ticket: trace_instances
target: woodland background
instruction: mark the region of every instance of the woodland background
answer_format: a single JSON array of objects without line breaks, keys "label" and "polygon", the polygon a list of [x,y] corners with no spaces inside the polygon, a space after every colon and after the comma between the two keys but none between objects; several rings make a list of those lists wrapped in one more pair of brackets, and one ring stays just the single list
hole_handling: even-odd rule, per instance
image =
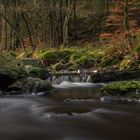
[{"label": "woodland background", "polygon": [[85,44],[90,43],[94,46],[112,46],[110,45],[120,46],[129,50],[135,47],[139,39],[140,27],[140,0],[0,0],[0,50],[13,50],[31,48],[33,51],[37,48],[48,48],[53,47],[53,48],[61,46],[67,47],[74,46],[79,46],[79,44],[82,48]]}]

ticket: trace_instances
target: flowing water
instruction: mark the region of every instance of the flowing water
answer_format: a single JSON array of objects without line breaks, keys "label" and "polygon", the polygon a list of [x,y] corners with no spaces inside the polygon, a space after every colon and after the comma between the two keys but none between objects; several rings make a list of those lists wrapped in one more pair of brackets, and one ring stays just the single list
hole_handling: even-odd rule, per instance
[{"label": "flowing water", "polygon": [[124,102],[106,102],[102,102],[99,97],[98,93],[100,88],[104,84],[76,83],[64,82],[59,85],[55,85],[56,90],[51,97],[46,97],[24,96],[9,97],[5,97],[0,99],[0,140],[136,140],[140,139],[140,103]]}]

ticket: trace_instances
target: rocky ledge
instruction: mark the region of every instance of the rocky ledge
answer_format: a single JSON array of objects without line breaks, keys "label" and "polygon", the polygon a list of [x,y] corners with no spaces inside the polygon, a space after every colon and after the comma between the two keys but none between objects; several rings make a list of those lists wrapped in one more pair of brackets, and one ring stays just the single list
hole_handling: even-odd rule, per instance
[{"label": "rocky ledge", "polygon": [[29,77],[27,78],[21,79],[12,84],[13,85],[8,86],[8,88],[6,90],[5,94],[8,95],[16,95],[27,94],[25,95],[33,93],[36,95],[38,95],[38,93],[42,93],[42,95],[50,95],[50,94],[53,89],[52,85],[46,80],[43,80],[39,78]]},{"label": "rocky ledge", "polygon": [[102,70],[97,72],[97,73],[91,75],[91,79],[93,83],[97,83],[108,82],[118,81],[127,80],[136,79],[140,79],[140,69],[135,69],[133,70],[113,70],[109,71],[111,70],[106,71],[102,71]]},{"label": "rocky ledge", "polygon": [[29,60],[31,59],[25,60],[27,59],[21,60],[17,59],[15,55],[11,53],[8,53],[4,54],[0,54],[0,95],[2,96],[5,94],[11,95],[12,94],[23,94],[29,93],[27,94],[34,92],[34,93],[41,92],[48,93],[53,89],[50,83],[45,80],[43,80],[47,78],[48,74],[47,70],[45,69],[39,60]]},{"label": "rocky ledge", "polygon": [[129,99],[140,100],[140,81],[130,80],[132,81],[122,81],[110,83],[105,86],[101,89],[101,96],[104,97],[108,96],[125,98]]}]

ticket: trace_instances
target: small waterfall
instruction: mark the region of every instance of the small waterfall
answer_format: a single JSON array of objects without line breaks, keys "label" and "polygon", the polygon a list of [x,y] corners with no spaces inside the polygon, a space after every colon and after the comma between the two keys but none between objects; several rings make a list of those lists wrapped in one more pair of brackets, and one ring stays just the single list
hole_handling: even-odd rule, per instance
[{"label": "small waterfall", "polygon": [[72,76],[70,75],[65,75],[67,76],[63,75],[61,77],[62,81],[74,82],[73,81]]},{"label": "small waterfall", "polygon": [[89,83],[91,83],[92,82],[91,77],[90,75],[89,75],[86,82]]},{"label": "small waterfall", "polygon": [[77,73],[75,74],[71,73],[65,74],[67,73],[55,75],[51,74],[53,75],[50,75],[50,77],[48,79],[51,83],[56,85],[61,83],[64,82],[78,82],[87,83],[91,83],[92,82],[90,74],[89,74],[82,72],[81,73]]},{"label": "small waterfall", "polygon": [[85,82],[83,83],[87,82],[88,76],[87,74],[83,74],[82,79],[81,83],[82,82]]}]

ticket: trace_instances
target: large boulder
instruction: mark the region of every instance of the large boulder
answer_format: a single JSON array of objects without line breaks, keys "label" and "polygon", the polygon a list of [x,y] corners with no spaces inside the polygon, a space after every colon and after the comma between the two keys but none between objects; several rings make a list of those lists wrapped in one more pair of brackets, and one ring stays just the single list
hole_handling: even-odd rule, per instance
[{"label": "large boulder", "polygon": [[51,84],[46,80],[42,80],[38,78],[28,77],[28,78],[24,80],[23,85],[23,93],[27,94],[30,93],[34,93],[43,92],[47,94],[51,92],[53,88]]},{"label": "large boulder", "polygon": [[24,69],[28,76],[35,77],[37,77],[45,80],[45,79],[49,78],[49,73],[47,69],[43,67],[38,67],[31,65],[26,65],[25,64]]},{"label": "large boulder", "polygon": [[42,80],[39,78],[28,77],[28,78],[23,79],[15,82],[14,84],[10,85],[7,89],[7,94],[13,95],[14,94],[19,94],[17,95],[24,94],[30,94],[34,93],[36,94],[41,92],[45,95],[48,95],[53,89],[52,85],[46,80]]},{"label": "large boulder", "polygon": [[110,83],[105,86],[101,89],[101,96],[107,96],[120,97],[132,99],[140,99],[140,81],[136,81],[133,80],[129,81],[122,81]]},{"label": "large boulder", "polygon": [[18,79],[24,76],[25,74],[18,60],[17,60],[15,55],[8,53],[6,54],[0,54],[0,90],[5,90],[7,87]]},{"label": "large boulder", "polygon": [[5,90],[8,86],[16,81],[14,78],[13,76],[12,78],[12,76],[8,74],[4,74],[0,72],[0,90]]},{"label": "large boulder", "polygon": [[29,58],[23,58],[19,60],[21,61],[20,62],[23,67],[25,72],[26,72],[28,76],[41,78],[42,79],[47,79],[49,76],[48,70],[47,70],[39,59]]}]

